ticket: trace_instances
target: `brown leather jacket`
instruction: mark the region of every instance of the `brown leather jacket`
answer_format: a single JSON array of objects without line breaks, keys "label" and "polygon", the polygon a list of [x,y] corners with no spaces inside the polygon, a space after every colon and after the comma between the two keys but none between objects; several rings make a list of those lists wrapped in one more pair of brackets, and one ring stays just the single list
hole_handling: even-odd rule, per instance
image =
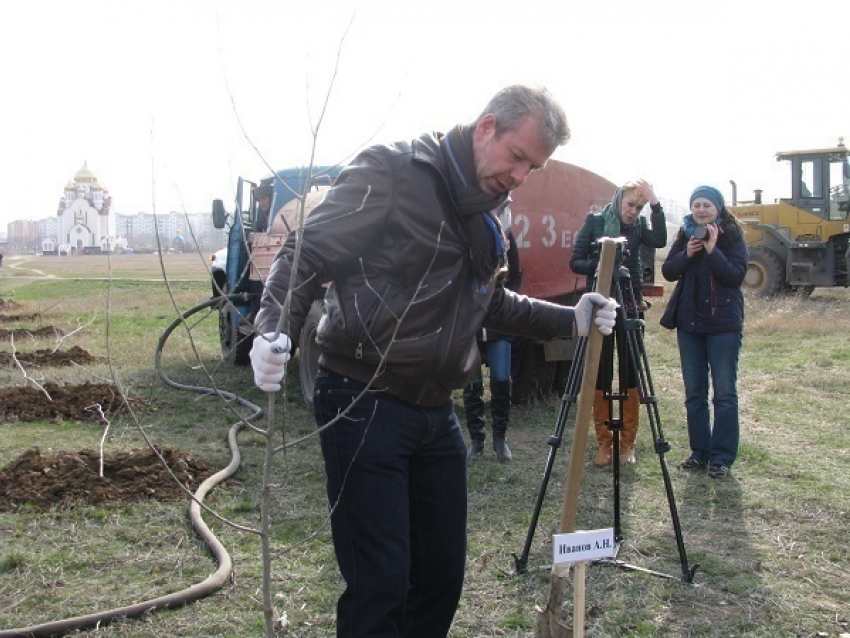
[{"label": "brown leather jacket", "polygon": [[[438,406],[450,400],[452,389],[462,388],[481,366],[475,337],[479,327],[545,339],[573,335],[573,309],[519,295],[494,284],[495,275],[484,289],[473,289],[466,229],[456,211],[446,177],[448,166],[439,144],[440,134],[434,133],[406,142],[368,148],[343,170],[335,184],[305,223],[300,255],[289,308],[282,330],[297,344],[301,328],[313,302],[323,294],[322,284],[327,282],[326,307],[319,334],[323,353],[319,363],[323,368],[368,383],[375,377],[372,387],[415,405]],[[274,331],[287,296],[296,248],[296,233],[291,234],[272,264],[255,326],[260,334]]]}]

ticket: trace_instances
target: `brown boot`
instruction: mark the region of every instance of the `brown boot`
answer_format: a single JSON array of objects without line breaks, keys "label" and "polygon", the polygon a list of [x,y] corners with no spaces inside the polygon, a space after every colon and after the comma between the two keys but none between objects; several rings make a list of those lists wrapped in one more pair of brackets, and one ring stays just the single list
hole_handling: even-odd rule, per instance
[{"label": "brown boot", "polygon": [[599,446],[598,453],[593,463],[598,467],[604,467],[610,464],[612,460],[612,449],[613,435],[606,422],[609,417],[609,403],[604,398],[604,391],[596,389],[594,399],[593,413],[596,433]]},{"label": "brown boot", "polygon": [[620,465],[625,464],[636,463],[636,457],[634,449],[637,434],[640,410],[640,400],[637,388],[628,388],[628,397],[623,404],[623,431],[621,436],[620,453]]}]

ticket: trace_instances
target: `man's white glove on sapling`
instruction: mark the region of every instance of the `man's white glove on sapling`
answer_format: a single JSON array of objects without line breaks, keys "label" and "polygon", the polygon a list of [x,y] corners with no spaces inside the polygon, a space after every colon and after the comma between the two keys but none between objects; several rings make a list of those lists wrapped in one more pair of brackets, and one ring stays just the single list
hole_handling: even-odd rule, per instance
[{"label": "man's white glove on sapling", "polygon": [[583,337],[588,336],[591,325],[591,320],[594,306],[598,307],[596,314],[595,323],[602,334],[607,336],[611,334],[615,324],[618,305],[614,299],[609,299],[598,293],[593,292],[584,294],[574,308],[574,313],[577,335]]},{"label": "man's white glove on sapling", "polygon": [[280,333],[275,340],[274,333],[267,333],[255,338],[250,354],[250,358],[254,374],[255,383],[258,388],[266,392],[278,392],[281,388],[281,383],[285,373],[285,364],[290,360],[291,342],[288,336]]}]

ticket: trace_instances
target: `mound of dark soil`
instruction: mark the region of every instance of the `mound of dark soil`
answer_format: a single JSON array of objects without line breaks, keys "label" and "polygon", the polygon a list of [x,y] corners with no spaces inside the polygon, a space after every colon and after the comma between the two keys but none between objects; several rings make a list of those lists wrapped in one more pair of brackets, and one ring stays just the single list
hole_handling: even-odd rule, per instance
[{"label": "mound of dark soil", "polygon": [[124,413],[126,409],[119,390],[114,385],[103,383],[86,383],[78,385],[60,385],[48,382],[43,385],[44,390],[49,394],[49,398],[38,388],[32,385],[0,389],[0,422],[47,420],[60,420],[99,421],[101,416],[95,406],[99,405],[101,409],[108,418]]},{"label": "mound of dark soil", "polygon": [[13,300],[0,298],[0,310],[9,310],[14,309],[20,307],[19,303]]},{"label": "mound of dark soil", "polygon": [[35,337],[45,337],[54,338],[64,336],[65,332],[54,326],[50,325],[35,329],[22,328],[10,329],[0,329],[0,340],[10,340],[11,337],[17,340]]},{"label": "mound of dark soil", "polygon": [[74,346],[67,350],[39,349],[29,353],[16,353],[14,359],[11,353],[0,352],[0,367],[16,367],[14,360],[16,358],[19,363],[26,368],[28,366],[57,367],[86,364],[94,362],[98,359],[80,346]]},{"label": "mound of dark soil", "polygon": [[12,315],[0,314],[0,323],[13,323],[25,321],[32,321],[37,320],[41,318],[41,313],[33,313],[31,314],[20,314]]},{"label": "mound of dark soil", "polygon": [[[29,450],[0,470],[0,511],[14,511],[24,504],[40,508],[61,507],[72,507],[76,504],[116,505],[147,500],[164,501],[188,497],[175,481],[154,451],[148,448],[105,455],[103,461],[103,476],[100,476],[100,459],[97,451],[61,452],[53,456],[43,456],[37,447]],[[158,449],[167,465],[179,481],[193,491],[212,473],[211,465],[175,448],[164,447]]]}]

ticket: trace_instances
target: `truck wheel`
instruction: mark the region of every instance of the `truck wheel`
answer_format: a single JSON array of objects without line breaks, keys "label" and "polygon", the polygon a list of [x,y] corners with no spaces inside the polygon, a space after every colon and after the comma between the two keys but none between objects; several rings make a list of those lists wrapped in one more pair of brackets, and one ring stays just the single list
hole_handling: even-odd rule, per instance
[{"label": "truck wheel", "polygon": [[751,295],[758,297],[769,297],[779,293],[784,289],[785,269],[782,260],[776,253],[766,248],[756,247],[749,250],[749,261],[743,284],[744,291]]},{"label": "truck wheel", "polygon": [[299,345],[299,375],[302,395],[307,406],[312,410],[315,380],[319,369],[318,363],[321,350],[315,339],[318,325],[324,310],[324,300],[315,300],[302,328]]},{"label": "truck wheel", "polygon": [[219,312],[219,333],[223,359],[227,365],[247,366],[251,360],[249,356],[252,343],[252,339],[239,331],[240,326],[247,323],[247,319],[230,304],[224,304]]}]

